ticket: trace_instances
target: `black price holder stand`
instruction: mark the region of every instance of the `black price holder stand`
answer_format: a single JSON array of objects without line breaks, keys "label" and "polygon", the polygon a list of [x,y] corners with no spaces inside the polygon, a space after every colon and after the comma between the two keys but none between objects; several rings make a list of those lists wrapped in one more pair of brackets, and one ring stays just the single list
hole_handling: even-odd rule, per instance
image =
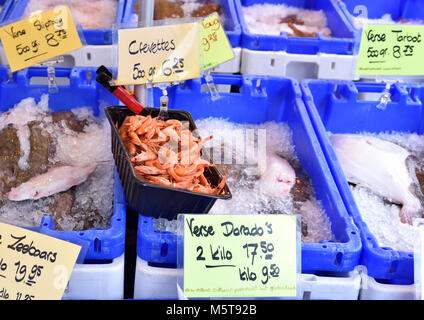
[{"label": "black price holder stand", "polygon": [[180,214],[178,218],[177,237],[177,266],[179,270],[176,284],[179,300],[263,299],[296,299],[300,296],[300,289],[298,285],[301,274],[301,217],[297,215],[247,215],[242,214],[228,215],[219,215]]}]

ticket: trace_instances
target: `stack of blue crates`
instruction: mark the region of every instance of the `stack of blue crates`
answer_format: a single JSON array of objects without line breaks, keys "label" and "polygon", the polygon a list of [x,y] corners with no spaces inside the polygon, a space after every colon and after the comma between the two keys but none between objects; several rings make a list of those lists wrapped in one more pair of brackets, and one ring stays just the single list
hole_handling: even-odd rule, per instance
[{"label": "stack of blue crates", "polygon": [[[318,271],[339,272],[348,272],[353,270],[358,263],[361,247],[359,232],[347,212],[328,167],[302,100],[302,96],[298,83],[287,78],[282,78],[228,75],[214,75],[213,80],[216,85],[231,86],[237,92],[220,92],[221,98],[216,101],[212,101],[209,92],[202,90],[202,81],[198,79],[187,81],[183,84],[168,89],[169,103],[169,108],[190,111],[195,121],[202,118],[213,117],[225,118],[237,123],[258,124],[270,121],[287,122],[293,133],[293,142],[296,154],[305,170],[309,175],[315,190],[317,199],[321,202],[325,211],[331,222],[332,231],[337,241],[322,241],[318,243],[302,243],[302,273],[314,273]],[[152,266],[175,267],[177,262],[177,235],[173,233],[154,230],[154,219],[140,215],[139,222],[137,251],[140,258],[146,261]],[[154,89],[153,95],[154,105],[159,107],[160,90]]]},{"label": "stack of blue crates", "polygon": [[[108,229],[99,229],[95,228],[81,231],[56,231],[51,216],[43,217],[39,228],[30,228],[35,231],[82,246],[78,263],[105,263],[123,255],[125,250],[126,206],[125,196],[118,175],[115,169],[114,180],[114,187],[113,212]],[[70,84],[58,85],[58,92],[49,94],[49,109],[54,111],[69,110],[80,107],[91,107],[95,117],[105,117],[103,107],[110,105],[118,105],[118,100],[94,80],[96,68],[80,68],[76,67],[71,69],[67,68],[55,68],[56,79],[66,79]],[[48,84],[33,84],[31,79],[35,77],[47,77],[47,68],[29,68],[13,73],[11,79],[6,67],[0,66],[0,113],[5,112],[13,107],[23,99],[33,97],[38,104],[42,95],[49,93]]]}]

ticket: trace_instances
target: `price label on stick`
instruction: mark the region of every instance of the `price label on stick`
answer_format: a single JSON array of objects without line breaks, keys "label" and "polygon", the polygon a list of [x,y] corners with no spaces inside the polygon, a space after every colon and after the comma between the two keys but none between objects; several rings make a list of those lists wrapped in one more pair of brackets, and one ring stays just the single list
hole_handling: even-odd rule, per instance
[{"label": "price label on stick", "polygon": [[201,38],[203,50],[203,69],[207,70],[234,58],[234,53],[223,28],[220,22],[217,14],[216,13],[205,18],[201,23]]},{"label": "price label on stick", "polygon": [[291,297],[296,296],[297,252],[297,236],[296,217],[283,215],[184,215],[184,294],[188,297]]},{"label": "price label on stick", "polygon": [[118,30],[118,76],[116,81],[116,85],[139,84],[179,81],[200,77],[199,23],[187,23],[185,24],[171,25],[131,29],[124,29]]},{"label": "price label on stick", "polygon": [[28,67],[82,47],[82,44],[71,16],[70,9],[66,6],[59,6],[52,10],[47,12],[34,15],[27,19],[16,22],[0,28],[0,37],[12,72]]},{"label": "price label on stick", "polygon": [[377,75],[400,76],[409,76],[424,75],[424,65],[422,62],[424,55],[424,26],[420,25],[366,25],[363,29],[356,71],[357,75]]},{"label": "price label on stick", "polygon": [[81,247],[74,244],[25,229],[2,223],[0,223],[0,299],[11,300],[56,300],[61,299],[80,251]]}]

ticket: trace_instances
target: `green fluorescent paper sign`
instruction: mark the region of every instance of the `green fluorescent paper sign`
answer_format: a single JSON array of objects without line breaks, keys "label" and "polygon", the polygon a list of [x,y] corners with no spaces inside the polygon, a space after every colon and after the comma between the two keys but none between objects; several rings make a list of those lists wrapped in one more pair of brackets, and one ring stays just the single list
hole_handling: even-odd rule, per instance
[{"label": "green fluorescent paper sign", "polygon": [[297,250],[297,238],[296,217],[284,215],[184,215],[184,292],[187,297],[291,297],[296,296]]},{"label": "green fluorescent paper sign", "polygon": [[420,25],[366,25],[363,29],[356,71],[358,75],[395,75],[403,76],[424,75],[424,26]]},{"label": "green fluorescent paper sign", "polygon": [[203,47],[203,69],[207,70],[234,58],[234,54],[231,46],[226,35],[223,27],[220,22],[217,14],[216,13],[209,16],[202,20],[201,25],[201,39]]}]

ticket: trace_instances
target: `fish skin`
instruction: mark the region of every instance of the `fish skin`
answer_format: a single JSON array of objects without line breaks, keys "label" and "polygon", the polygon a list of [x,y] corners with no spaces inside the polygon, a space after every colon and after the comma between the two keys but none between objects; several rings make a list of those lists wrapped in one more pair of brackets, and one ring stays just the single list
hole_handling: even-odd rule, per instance
[{"label": "fish skin", "polygon": [[295,171],[286,159],[284,159],[277,155],[271,155],[267,157],[265,170],[260,179],[260,190],[272,196],[287,196],[296,182],[296,176]]},{"label": "fish skin", "polygon": [[35,200],[68,190],[72,187],[80,184],[87,180],[87,179],[96,167],[96,164],[88,164],[81,166],[63,166],[51,168],[45,173],[34,177],[11,190],[8,195],[8,199],[12,201]]},{"label": "fish skin", "polygon": [[373,137],[356,134],[335,134],[330,136],[330,140],[346,177],[349,182],[368,188],[374,193],[391,201],[402,205],[400,212],[401,221],[404,223],[412,224],[412,220],[422,209],[420,200],[410,191],[410,187],[413,183],[413,179],[407,166],[406,160],[411,154],[405,149],[396,144]]}]

